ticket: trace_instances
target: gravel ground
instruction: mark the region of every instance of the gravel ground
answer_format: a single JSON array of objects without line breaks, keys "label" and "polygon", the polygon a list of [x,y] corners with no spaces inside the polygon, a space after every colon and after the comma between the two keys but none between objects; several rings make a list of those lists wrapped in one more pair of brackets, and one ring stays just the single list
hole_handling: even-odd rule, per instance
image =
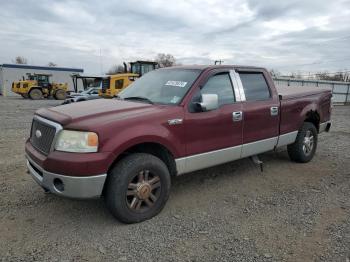
[{"label": "gravel ground", "polygon": [[130,225],[121,224],[108,213],[102,200],[79,201],[61,198],[51,194],[44,194],[42,190],[25,171],[24,143],[29,131],[32,116],[36,108],[58,104],[53,100],[32,101],[19,98],[0,98],[0,261],[161,261],[335,261],[350,262],[350,107],[341,106],[334,108],[332,132],[320,135],[317,153],[313,161],[307,164],[290,163],[285,149],[260,155],[266,166],[263,173],[248,159],[242,160],[174,178],[170,198],[164,210],[156,217],[146,222]]}]

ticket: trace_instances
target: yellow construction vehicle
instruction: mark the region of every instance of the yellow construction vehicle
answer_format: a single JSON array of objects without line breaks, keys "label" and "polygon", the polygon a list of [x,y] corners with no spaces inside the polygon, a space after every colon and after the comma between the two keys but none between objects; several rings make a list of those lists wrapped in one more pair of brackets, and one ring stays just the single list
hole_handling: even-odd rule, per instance
[{"label": "yellow construction vehicle", "polygon": [[111,98],[115,97],[118,93],[128,86],[140,76],[138,74],[128,73],[119,73],[121,74],[117,74],[108,76],[102,78],[102,87],[99,91],[99,95],[102,97],[107,98]]},{"label": "yellow construction vehicle", "polygon": [[20,95],[24,98],[30,98],[34,100],[40,99],[44,97],[44,98],[53,97],[58,100],[63,100],[66,98],[68,89],[68,83],[60,83],[50,82],[51,74],[35,74],[27,73],[27,79],[19,80],[21,81],[16,81],[12,83],[12,92],[16,93]]},{"label": "yellow construction vehicle", "polygon": [[124,64],[124,73],[120,73],[108,76],[102,79],[102,87],[99,91],[99,96],[106,98],[111,98],[115,97],[118,93],[131,84],[131,83],[144,74],[155,69],[158,63],[149,61],[137,61],[135,62],[130,62],[130,68],[129,73],[125,62]]}]

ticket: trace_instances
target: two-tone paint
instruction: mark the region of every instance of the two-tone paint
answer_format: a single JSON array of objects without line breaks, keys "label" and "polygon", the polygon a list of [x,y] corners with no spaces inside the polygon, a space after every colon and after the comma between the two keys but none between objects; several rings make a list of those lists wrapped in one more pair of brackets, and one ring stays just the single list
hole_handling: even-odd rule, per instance
[{"label": "two-tone paint", "polygon": [[[310,119],[315,122],[319,131],[329,130],[331,99],[331,94],[330,90],[321,89],[304,92],[287,87],[283,90],[276,90],[272,79],[267,70],[261,68],[233,66],[196,66],[184,68],[201,70],[201,73],[179,105],[154,105],[129,101],[111,100],[97,100],[51,108],[37,111],[36,115],[58,124],[63,128],[69,130],[80,130],[96,132],[99,137],[99,148],[97,153],[69,153],[52,150],[48,155],[44,155],[39,152],[27,141],[26,150],[28,161],[45,173],[63,176],[67,179],[76,178],[100,177],[102,185],[109,170],[123,153],[140,144],[148,144],[159,145],[167,150],[176,167],[176,174],[182,174],[268,151],[294,142],[298,131],[304,121]],[[230,76],[233,89],[236,99],[235,103],[224,105],[213,111],[194,113],[189,110],[193,95],[202,87],[211,76],[226,71]],[[244,88],[239,77],[239,72],[262,72],[270,89],[271,98],[263,101],[247,101],[245,97]],[[81,188],[70,197],[88,197],[86,192],[80,193],[85,188]],[[90,196],[96,196],[95,190]],[[88,184],[86,190],[92,187]]]}]

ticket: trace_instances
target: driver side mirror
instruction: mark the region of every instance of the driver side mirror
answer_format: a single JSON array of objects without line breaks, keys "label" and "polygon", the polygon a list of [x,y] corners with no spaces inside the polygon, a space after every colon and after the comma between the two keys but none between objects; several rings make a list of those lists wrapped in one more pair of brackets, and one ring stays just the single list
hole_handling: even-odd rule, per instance
[{"label": "driver side mirror", "polygon": [[202,94],[201,97],[201,101],[203,101],[198,103],[198,104],[204,112],[205,111],[209,111],[217,109],[219,106],[218,99],[218,95],[216,94]]}]

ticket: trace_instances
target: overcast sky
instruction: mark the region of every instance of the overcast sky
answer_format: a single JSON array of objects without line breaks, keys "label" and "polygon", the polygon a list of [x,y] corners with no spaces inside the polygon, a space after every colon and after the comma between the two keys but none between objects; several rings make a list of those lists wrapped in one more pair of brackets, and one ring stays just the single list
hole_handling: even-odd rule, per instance
[{"label": "overcast sky", "polygon": [[118,1],[106,0],[94,1],[90,0],[80,1],[2,0],[0,20],[0,63],[11,63],[16,55],[25,56],[30,64],[46,65],[50,60],[60,66],[81,67],[90,73],[100,73],[102,68],[105,73],[112,65],[126,61],[154,59],[157,53],[172,53],[181,64],[212,64],[214,60],[221,59],[227,64],[259,65],[285,72],[301,70],[310,71],[327,70],[331,72],[346,69],[350,70],[350,0],[224,0],[198,0],[184,1],[138,0]]}]

